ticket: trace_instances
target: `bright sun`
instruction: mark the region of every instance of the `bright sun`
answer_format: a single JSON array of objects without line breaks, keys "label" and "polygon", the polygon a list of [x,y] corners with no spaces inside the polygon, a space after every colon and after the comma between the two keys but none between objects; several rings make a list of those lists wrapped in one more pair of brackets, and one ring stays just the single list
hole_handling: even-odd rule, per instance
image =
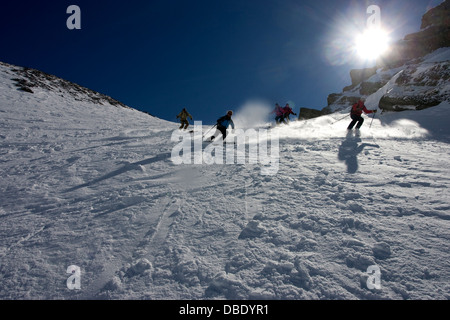
[{"label": "bright sun", "polygon": [[381,29],[377,28],[367,29],[363,34],[358,35],[355,41],[356,49],[358,54],[362,59],[369,60],[374,60],[381,56],[382,54],[386,52],[389,46],[389,38],[386,32]]}]

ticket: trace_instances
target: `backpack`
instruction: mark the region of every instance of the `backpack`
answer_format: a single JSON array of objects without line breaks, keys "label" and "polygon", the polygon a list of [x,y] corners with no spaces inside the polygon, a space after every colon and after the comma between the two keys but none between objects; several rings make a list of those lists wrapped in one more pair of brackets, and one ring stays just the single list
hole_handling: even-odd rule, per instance
[{"label": "backpack", "polygon": [[363,110],[364,104],[362,107],[361,105],[359,101],[353,105],[351,110],[351,114],[354,114],[356,112],[362,112]]}]

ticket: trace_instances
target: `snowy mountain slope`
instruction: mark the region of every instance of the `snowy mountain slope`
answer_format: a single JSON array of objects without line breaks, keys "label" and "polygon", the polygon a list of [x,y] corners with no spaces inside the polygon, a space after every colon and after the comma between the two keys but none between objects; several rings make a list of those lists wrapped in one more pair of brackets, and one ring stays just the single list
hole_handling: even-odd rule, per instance
[{"label": "snowy mountain slope", "polygon": [[[279,172],[275,175],[262,175],[259,164],[193,165],[176,165],[171,161],[172,135],[179,125],[154,118],[132,109],[79,99],[44,88],[34,88],[33,93],[17,90],[14,79],[17,75],[10,66],[2,65],[0,69],[0,169],[2,180],[0,187],[0,299],[11,299],[449,299],[449,260],[450,178],[448,127],[450,105],[446,103],[426,110],[386,114],[376,118],[369,130],[371,119],[367,118],[360,137],[347,134],[345,130],[349,120],[344,114],[335,114],[276,128],[280,136]],[[80,266],[81,290],[68,290],[66,269],[72,265]],[[381,272],[381,289],[369,289],[366,284],[368,266],[377,265]]]}]

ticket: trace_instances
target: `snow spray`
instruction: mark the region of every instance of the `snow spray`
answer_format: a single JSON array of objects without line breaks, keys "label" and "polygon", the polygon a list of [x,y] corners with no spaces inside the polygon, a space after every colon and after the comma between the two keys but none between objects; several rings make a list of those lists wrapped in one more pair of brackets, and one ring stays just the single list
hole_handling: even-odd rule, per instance
[{"label": "snow spray", "polygon": [[176,130],[172,133],[171,141],[179,143],[172,148],[171,158],[172,162],[177,165],[183,164],[188,165],[194,164],[199,165],[203,164],[210,165],[216,164],[261,165],[261,175],[276,175],[279,168],[279,133],[264,129],[237,129],[227,135],[226,142],[218,138],[214,142],[206,143],[203,140],[203,129],[201,120],[194,123],[193,134],[186,131]]}]

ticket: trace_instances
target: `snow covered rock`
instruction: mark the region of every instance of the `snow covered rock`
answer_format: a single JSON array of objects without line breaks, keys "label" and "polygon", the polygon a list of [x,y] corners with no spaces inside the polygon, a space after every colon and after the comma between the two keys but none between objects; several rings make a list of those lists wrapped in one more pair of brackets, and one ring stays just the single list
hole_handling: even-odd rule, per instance
[{"label": "snow covered rock", "polygon": [[259,226],[259,222],[254,220],[252,221],[250,221],[245,228],[244,228],[239,236],[239,239],[243,239],[257,237],[261,235],[264,231],[264,229]]},{"label": "snow covered rock", "polygon": [[387,93],[383,95],[379,102],[380,109],[388,111],[420,110],[438,105],[444,101],[450,101],[450,90],[449,86],[450,72],[450,61],[436,62],[431,62],[423,61],[419,63],[406,66],[396,80],[395,84]]},{"label": "snow covered rock", "polygon": [[211,298],[225,298],[229,300],[239,300],[244,299],[248,294],[249,289],[244,285],[243,285],[241,280],[234,275],[231,274],[219,273],[213,280],[206,289],[205,293],[206,297]]},{"label": "snow covered rock", "polygon": [[148,260],[144,258],[142,258],[137,261],[130,266],[126,271],[125,275],[129,277],[133,277],[137,276],[142,275],[145,273],[147,274],[147,273],[151,272],[152,267],[152,263]]},{"label": "snow covered rock", "polygon": [[77,84],[46,73],[42,71],[30,68],[12,66],[6,63],[0,62],[1,65],[9,67],[16,75],[12,79],[19,90],[32,94],[36,91],[44,89],[55,92],[59,95],[64,96],[64,94],[68,95],[79,101],[83,101],[103,104],[107,103],[116,106],[120,106],[126,108],[130,108],[119,101],[118,101],[110,97],[81,86]]},{"label": "snow covered rock", "polygon": [[390,257],[391,255],[391,250],[390,245],[384,242],[378,242],[373,245],[372,250],[375,258],[380,259],[386,259]]}]

